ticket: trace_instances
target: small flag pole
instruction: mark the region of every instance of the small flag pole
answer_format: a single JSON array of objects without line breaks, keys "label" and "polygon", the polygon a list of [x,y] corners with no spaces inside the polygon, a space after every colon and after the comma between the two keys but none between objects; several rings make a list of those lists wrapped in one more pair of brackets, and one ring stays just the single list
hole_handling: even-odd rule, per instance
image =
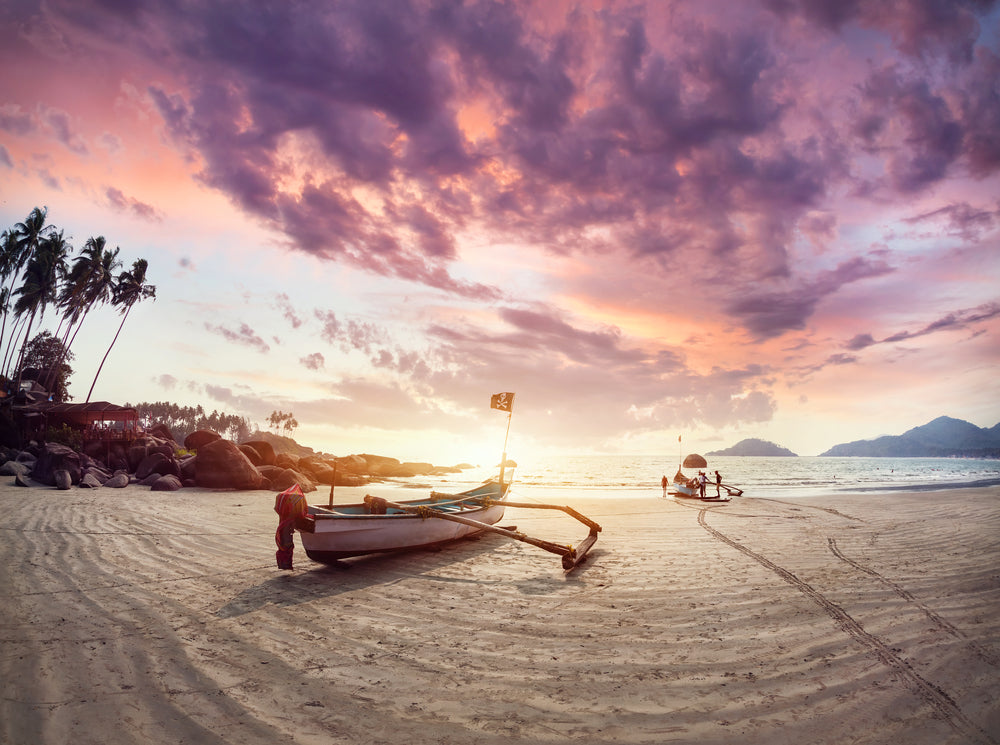
[{"label": "small flag pole", "polygon": [[508,412],[508,418],[503,449],[502,458],[500,466],[500,478],[499,476],[501,493],[503,494],[504,475],[507,457],[507,446],[512,413],[512,407]]},{"label": "small flag pole", "polygon": [[514,393],[510,392],[505,392],[491,395],[491,408],[497,409],[508,413],[508,419],[500,468],[499,482],[500,480],[501,493],[503,493],[504,478],[507,455],[507,448],[513,405]]}]

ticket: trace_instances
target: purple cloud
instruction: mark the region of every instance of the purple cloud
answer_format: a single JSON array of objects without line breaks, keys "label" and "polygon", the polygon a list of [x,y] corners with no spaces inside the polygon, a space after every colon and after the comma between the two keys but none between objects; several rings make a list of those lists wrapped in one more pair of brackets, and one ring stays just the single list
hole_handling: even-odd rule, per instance
[{"label": "purple cloud", "polygon": [[270,346],[246,323],[241,323],[238,330],[232,330],[220,325],[214,325],[206,322],[204,326],[207,330],[220,336],[228,341],[253,348],[262,353],[266,353],[270,350]]},{"label": "purple cloud", "polygon": [[127,211],[145,220],[158,221],[163,218],[157,209],[153,206],[133,198],[128,197],[120,190],[114,187],[108,187],[105,191],[105,195],[112,206],[121,211]]},{"label": "purple cloud", "polygon": [[965,309],[949,313],[914,332],[902,331],[883,339],[881,343],[894,343],[920,337],[940,331],[955,330],[962,330],[984,321],[1000,317],[1000,303],[993,302],[981,305],[971,309]]},{"label": "purple cloud", "polygon": [[803,329],[820,301],[839,290],[844,285],[890,273],[894,270],[882,261],[874,262],[861,257],[856,257],[838,265],[835,269],[820,273],[815,279],[794,283],[786,289],[768,290],[761,292],[748,288],[746,292],[737,292],[735,298],[727,304],[726,311],[759,339],[766,339],[779,336],[787,331]]}]

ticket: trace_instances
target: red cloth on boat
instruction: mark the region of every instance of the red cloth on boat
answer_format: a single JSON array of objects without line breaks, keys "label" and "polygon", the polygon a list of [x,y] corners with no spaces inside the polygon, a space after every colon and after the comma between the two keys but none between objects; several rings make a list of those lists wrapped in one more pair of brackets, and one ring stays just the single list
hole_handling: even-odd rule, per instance
[{"label": "red cloth on boat", "polygon": [[279,515],[279,522],[275,537],[277,547],[276,560],[278,567],[282,569],[293,569],[292,560],[294,548],[294,531],[296,520],[305,518],[307,511],[307,504],[306,499],[300,487],[296,485],[276,495],[274,510]]}]

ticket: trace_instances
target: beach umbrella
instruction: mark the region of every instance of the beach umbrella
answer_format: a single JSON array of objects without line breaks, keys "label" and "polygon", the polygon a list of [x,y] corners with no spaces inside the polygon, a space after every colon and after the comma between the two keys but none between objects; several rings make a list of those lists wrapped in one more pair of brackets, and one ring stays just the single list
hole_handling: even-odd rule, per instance
[{"label": "beach umbrella", "polygon": [[702,468],[707,467],[707,462],[705,458],[698,454],[688,454],[683,461],[683,467],[688,468]]}]

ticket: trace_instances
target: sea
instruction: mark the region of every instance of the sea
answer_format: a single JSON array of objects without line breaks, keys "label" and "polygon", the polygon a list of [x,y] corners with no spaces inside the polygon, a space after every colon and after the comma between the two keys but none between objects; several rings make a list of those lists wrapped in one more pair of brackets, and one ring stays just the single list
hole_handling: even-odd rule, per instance
[{"label": "sea", "polygon": [[[955,458],[768,457],[708,456],[706,472],[714,482],[714,470],[720,471],[723,483],[743,490],[744,496],[773,497],[814,497],[839,493],[878,493],[896,490],[923,491],[954,487],[1000,485],[1000,460]],[[535,459],[520,459],[514,472],[513,491],[521,497],[555,498],[583,491],[594,497],[629,497],[662,494],[661,479],[665,474],[670,481],[678,469],[678,460],[654,456],[594,455],[590,456],[558,456]],[[406,487],[458,491],[471,487],[496,474],[498,469],[477,467],[457,474],[431,479],[425,477],[407,480]],[[688,477],[696,475],[699,469],[681,469]],[[714,483],[709,484],[709,491],[714,494]]]}]

